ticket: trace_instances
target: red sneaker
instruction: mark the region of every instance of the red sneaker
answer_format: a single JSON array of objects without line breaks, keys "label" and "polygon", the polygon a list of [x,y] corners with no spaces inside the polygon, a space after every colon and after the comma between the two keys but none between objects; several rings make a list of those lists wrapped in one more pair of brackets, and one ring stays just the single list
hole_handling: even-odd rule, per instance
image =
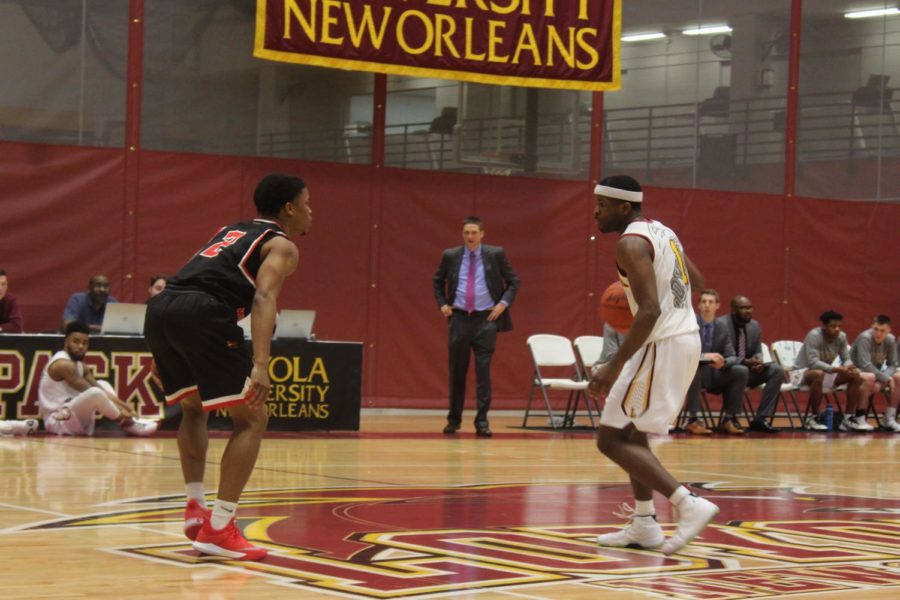
[{"label": "red sneaker", "polygon": [[213,529],[209,520],[205,520],[193,544],[193,548],[203,554],[226,557],[238,560],[260,560],[266,557],[267,553],[266,549],[251,545],[242,535],[232,519],[226,527],[221,530]]},{"label": "red sneaker", "polygon": [[201,528],[204,522],[209,520],[211,516],[211,511],[203,507],[194,499],[190,499],[186,506],[184,514],[184,534],[192,541],[196,539]]}]

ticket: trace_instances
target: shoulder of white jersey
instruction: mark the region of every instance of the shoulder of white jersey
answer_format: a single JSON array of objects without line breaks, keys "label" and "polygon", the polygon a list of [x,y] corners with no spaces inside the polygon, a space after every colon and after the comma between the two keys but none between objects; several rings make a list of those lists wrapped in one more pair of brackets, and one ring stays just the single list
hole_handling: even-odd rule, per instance
[{"label": "shoulder of white jersey", "polygon": [[75,362],[65,350],[60,350],[53,354],[47,363],[45,368],[45,372],[52,365],[60,360],[67,360],[74,363]]},{"label": "shoulder of white jersey", "polygon": [[651,221],[644,219],[639,219],[631,222],[621,235],[620,240],[627,237],[637,237],[642,238],[647,241],[650,249],[651,260],[655,260],[656,256],[656,242],[649,226]]}]

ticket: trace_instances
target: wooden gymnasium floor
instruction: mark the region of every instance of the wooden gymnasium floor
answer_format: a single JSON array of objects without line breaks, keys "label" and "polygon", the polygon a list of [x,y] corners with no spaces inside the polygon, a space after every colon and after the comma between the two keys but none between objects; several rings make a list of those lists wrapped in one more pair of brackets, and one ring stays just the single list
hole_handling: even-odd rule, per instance
[{"label": "wooden gymnasium floor", "polygon": [[[0,598],[158,598],[175,599],[372,598],[583,599],[656,598],[900,598],[900,434],[785,434],[775,437],[695,438],[678,435],[655,440],[655,448],[679,479],[690,482],[722,507],[721,514],[694,544],[668,559],[657,552],[597,548],[592,537],[622,523],[612,512],[630,498],[622,471],[597,454],[591,435],[521,431],[517,415],[493,416],[494,439],[475,439],[470,425],[457,437],[442,436],[443,415],[363,414],[362,433],[283,434],[267,438],[238,515],[247,535],[272,549],[261,564],[200,559],[179,532],[183,489],[174,437],[63,439],[41,435],[29,438],[0,438]],[[225,438],[211,440],[208,481],[214,482]],[[657,500],[660,521],[670,528],[668,502]]]}]

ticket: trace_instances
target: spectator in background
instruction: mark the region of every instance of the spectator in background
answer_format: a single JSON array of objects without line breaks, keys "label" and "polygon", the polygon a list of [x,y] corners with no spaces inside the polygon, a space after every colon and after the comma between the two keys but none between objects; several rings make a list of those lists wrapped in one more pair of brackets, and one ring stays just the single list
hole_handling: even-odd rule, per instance
[{"label": "spectator in background", "polygon": [[600,366],[612,360],[626,335],[619,332],[608,324],[604,324],[603,329],[603,348],[599,357],[592,367],[592,376],[596,369]]},{"label": "spectator in background", "polygon": [[605,323],[603,327],[603,347],[600,355],[591,368],[589,376],[592,377],[599,372],[600,368],[614,358],[626,334],[621,333],[608,324]]},{"label": "spectator in background", "polygon": [[900,432],[900,423],[896,421],[897,410],[900,405],[900,371],[898,371],[898,359],[894,336],[890,333],[891,329],[891,319],[885,315],[877,315],[871,327],[856,338],[850,351],[851,360],[862,372],[871,374],[875,379],[872,385],[871,393],[877,393],[883,390],[890,398],[880,425],[883,429],[894,432]]},{"label": "spectator in background", "polygon": [[106,304],[118,302],[116,298],[110,296],[110,286],[109,279],[102,274],[92,276],[89,282],[89,291],[73,293],[67,301],[63,317],[63,331],[71,322],[80,321],[88,324],[91,333],[99,333],[105,313]]},{"label": "spectator in background", "polygon": [[17,300],[12,294],[8,293],[8,278],[5,270],[0,269],[0,333],[22,333],[24,330],[24,321]]},{"label": "spectator in background", "polygon": [[737,415],[742,406],[744,392],[749,376],[749,369],[741,364],[737,357],[725,324],[715,316],[720,304],[718,291],[711,289],[705,289],[700,292],[697,321],[700,328],[701,350],[701,361],[687,394],[688,409],[690,416],[686,430],[693,434],[707,434],[712,433],[699,420],[701,388],[715,394],[721,394],[723,398],[722,416],[720,420],[719,432],[734,435],[742,435],[744,431],[737,422]]},{"label": "spectator in background", "polygon": [[827,429],[818,413],[822,395],[830,392],[840,385],[847,384],[847,397],[846,414],[839,427],[840,431],[872,431],[873,427],[865,423],[865,411],[859,409],[861,397],[867,397],[875,376],[870,373],[861,373],[850,359],[846,334],[841,330],[842,314],[829,310],[820,315],[821,327],[817,327],[808,333],[798,354],[796,362],[796,368],[792,373],[793,384],[802,383],[809,386],[809,405],[812,413],[806,420],[804,428],[821,431]]},{"label": "spectator in background", "polygon": [[168,280],[168,276],[161,274],[151,276],[148,291],[148,301],[163,291],[166,287]]},{"label": "spectator in background", "polygon": [[731,301],[731,314],[720,317],[718,321],[728,334],[737,358],[737,363],[746,367],[749,371],[747,386],[752,388],[765,384],[759,408],[748,430],[757,432],[778,433],[778,429],[769,425],[768,420],[774,413],[781,387],[785,381],[783,368],[775,362],[764,363],[762,355],[761,329],[758,321],[753,319],[753,305],[747,296],[736,296]]}]

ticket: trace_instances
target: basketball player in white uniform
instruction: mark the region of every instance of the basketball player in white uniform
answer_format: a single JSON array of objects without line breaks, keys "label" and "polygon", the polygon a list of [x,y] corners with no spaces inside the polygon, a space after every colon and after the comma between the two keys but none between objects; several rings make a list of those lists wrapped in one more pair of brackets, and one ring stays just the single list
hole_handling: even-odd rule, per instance
[{"label": "basketball player in white uniform", "polygon": [[53,355],[42,374],[39,387],[39,410],[47,431],[59,435],[93,435],[96,414],[117,421],[127,434],[137,436],[151,435],[157,428],[157,422],[135,419],[132,409],[119,399],[111,385],[104,381],[95,380],[91,373],[85,371],[82,361],[88,349],[90,326],[77,320],[66,325],[63,350]]},{"label": "basketball player in white uniform", "polygon": [[[674,479],[651,451],[647,439],[647,433],[665,434],[679,412],[697,367],[700,354],[698,328],[691,301],[691,283],[702,286],[702,276],[685,254],[675,233],[663,224],[643,218],[641,209],[643,196],[639,183],[629,176],[619,175],[605,178],[594,190],[597,200],[594,217],[601,232],[622,234],[616,246],[616,266],[634,316],[634,322],[613,359],[595,371],[591,383],[593,393],[608,393],[597,437],[597,448],[629,474],[636,502],[630,525],[621,531],[599,536],[598,543],[603,546],[654,548],[661,546],[664,553],[673,554],[693,539],[718,513],[718,506],[696,496]],[[667,541],[656,519],[652,498],[654,490],[669,498],[676,510],[678,528]]]}]

